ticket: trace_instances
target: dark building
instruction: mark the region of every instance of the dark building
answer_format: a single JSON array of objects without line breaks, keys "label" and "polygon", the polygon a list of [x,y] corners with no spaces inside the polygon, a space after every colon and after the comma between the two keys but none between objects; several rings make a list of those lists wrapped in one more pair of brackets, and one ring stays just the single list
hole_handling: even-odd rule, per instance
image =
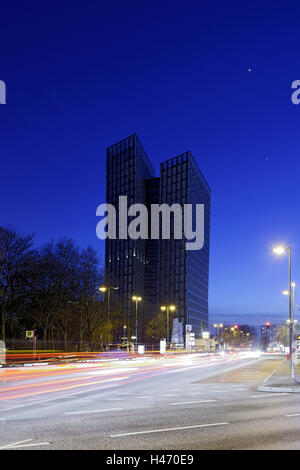
[{"label": "dark building", "polygon": [[[210,212],[210,189],[191,153],[186,152],[161,164],[160,169],[160,203],[172,204],[179,203],[183,208],[183,204],[205,204],[205,228],[204,245],[201,250],[185,250],[186,239],[175,240],[173,231],[169,240],[160,240],[159,271],[159,297],[162,304],[175,303],[179,320],[187,324],[191,324],[196,337],[200,335],[203,330],[209,331],[208,318],[208,296],[209,262]],[[171,230],[175,227],[171,223]]]},{"label": "dark building", "polygon": [[[146,240],[119,239],[117,234],[117,240],[106,239],[105,262],[105,282],[107,286],[118,287],[118,291],[114,292],[111,301],[119,304],[126,324],[130,328],[130,333],[134,334],[134,325],[135,305],[132,300],[132,295],[144,296],[144,287],[146,256],[145,249]],[[146,179],[154,176],[154,170],[143,148],[135,134],[106,149],[106,202],[114,205],[117,210],[117,221],[119,217],[119,196],[127,196],[129,206],[135,203],[145,203],[146,197]],[[140,328],[144,322],[143,315],[143,305],[139,305]]]},{"label": "dark building", "polygon": [[278,330],[278,329],[277,325],[270,325],[270,323],[266,323],[266,324],[261,326],[261,342],[264,347],[273,346],[275,346],[276,342],[276,338]]},{"label": "dark building", "polygon": [[[144,292],[143,308],[144,316],[144,324],[147,324],[159,310],[159,300],[158,277],[159,273],[158,269],[159,265],[159,240],[149,238],[146,242],[145,247],[145,254],[146,258],[145,265]],[[148,178],[145,180],[146,194],[146,199],[145,204],[147,207],[149,216],[148,221],[149,232],[151,232],[151,222],[150,218],[151,214],[151,204],[159,204],[160,178]]]},{"label": "dark building", "polygon": [[[107,149],[107,181],[106,202],[118,207],[118,196],[128,196],[128,206],[137,203],[143,203],[148,207],[149,221],[149,240],[119,240],[106,239],[106,255],[105,260],[106,284],[120,287],[115,296],[118,299],[126,324],[134,317],[135,306],[131,299],[133,295],[139,295],[144,299],[139,305],[139,329],[138,336],[142,341],[149,340],[145,335],[145,326],[159,311],[160,305],[176,304],[176,315],[184,325],[191,324],[197,338],[203,330],[208,331],[208,286],[209,264],[210,212],[210,189],[195,160],[189,151],[160,164],[160,178],[155,177],[154,170],[136,135],[133,135]],[[171,212],[171,237],[167,240],[151,238],[150,208],[152,204],[166,204],[170,206],[175,203],[180,204],[205,204],[205,242],[202,250],[185,250],[186,239],[174,239],[173,215]]]}]

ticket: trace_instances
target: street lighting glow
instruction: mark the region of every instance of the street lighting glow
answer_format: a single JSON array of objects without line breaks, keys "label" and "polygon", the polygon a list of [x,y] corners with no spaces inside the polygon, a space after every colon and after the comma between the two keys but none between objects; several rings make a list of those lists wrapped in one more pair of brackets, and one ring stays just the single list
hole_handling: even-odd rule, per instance
[{"label": "street lighting glow", "polygon": [[99,290],[102,292],[106,292],[107,288],[105,286],[101,286],[100,288],[99,286]]},{"label": "street lighting glow", "polygon": [[285,290],[281,292],[283,293],[281,294],[285,295],[289,295],[289,291],[287,290]]},{"label": "street lighting glow", "polygon": [[273,250],[273,252],[279,255],[283,254],[285,252],[286,248],[282,246],[277,246],[279,247],[275,247]]},{"label": "street lighting glow", "polygon": [[170,307],[170,311],[175,311],[176,310],[176,306],[174,305],[170,305],[169,309]]}]

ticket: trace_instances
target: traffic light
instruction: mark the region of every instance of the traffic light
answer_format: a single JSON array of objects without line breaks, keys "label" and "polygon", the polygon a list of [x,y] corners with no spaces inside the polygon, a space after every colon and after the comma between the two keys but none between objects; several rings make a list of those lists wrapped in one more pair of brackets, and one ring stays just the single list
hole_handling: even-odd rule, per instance
[{"label": "traffic light", "polygon": [[270,326],[270,322],[266,322],[266,326],[268,330]]}]

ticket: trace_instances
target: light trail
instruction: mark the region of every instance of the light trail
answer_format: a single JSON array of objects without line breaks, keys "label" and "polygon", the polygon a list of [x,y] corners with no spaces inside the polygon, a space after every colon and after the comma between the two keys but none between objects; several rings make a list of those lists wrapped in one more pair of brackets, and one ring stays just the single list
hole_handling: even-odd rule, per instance
[{"label": "light trail", "polygon": [[[137,361],[133,361],[130,363],[123,361],[118,361],[118,363],[110,363],[92,364],[88,363],[80,364],[65,364],[40,367],[33,369],[21,369],[15,370],[5,369],[4,381],[0,382],[0,401],[7,400],[12,400],[44,394],[52,394],[74,388],[81,387],[85,387],[89,390],[96,385],[119,381],[126,379],[126,383],[132,383],[152,378],[160,375],[187,370],[213,364],[226,362],[233,359],[232,357],[219,357],[216,361],[216,355],[213,357],[195,355],[189,356],[187,360],[173,356],[171,360],[168,359],[160,361],[154,360],[149,363],[149,360],[145,361],[141,358]],[[90,380],[96,375],[104,376],[99,380]],[[124,373],[128,374],[124,378]]]}]

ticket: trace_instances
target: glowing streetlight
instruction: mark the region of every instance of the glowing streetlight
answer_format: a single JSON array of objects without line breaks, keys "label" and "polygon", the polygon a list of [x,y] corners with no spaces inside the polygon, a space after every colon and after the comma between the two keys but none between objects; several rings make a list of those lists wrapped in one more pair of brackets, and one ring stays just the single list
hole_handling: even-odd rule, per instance
[{"label": "glowing streetlight", "polygon": [[119,288],[119,287],[104,286],[100,286],[98,290],[102,293],[107,293],[107,307],[108,325],[108,329],[107,344],[106,349],[109,350],[110,336],[110,295],[111,289],[116,290],[120,289]]},{"label": "glowing streetlight", "polygon": [[217,333],[217,337],[220,337],[220,329],[221,329],[225,326],[221,323],[216,323],[212,326],[214,326],[215,329],[216,327]]},{"label": "glowing streetlight", "polygon": [[167,339],[166,337],[167,343],[167,348],[169,345],[169,313],[170,311],[173,312],[176,310],[176,306],[172,304],[167,306],[163,305],[160,307],[161,311],[166,311],[167,313]]},{"label": "glowing streetlight", "polygon": [[274,254],[281,255],[288,251],[289,267],[289,287],[288,291],[289,301],[289,321],[290,319],[289,326],[289,361],[292,372],[292,379],[295,380],[295,375],[293,355],[293,306],[292,308],[293,298],[292,286],[291,275],[291,246],[283,247],[285,246],[278,246],[273,249]]},{"label": "glowing streetlight", "polygon": [[136,302],[135,303],[136,315],[135,329],[136,331],[135,333],[136,347],[137,349],[138,335],[138,303],[142,301],[142,297],[134,295],[133,297],[132,295],[132,301]]},{"label": "glowing streetlight", "polygon": [[276,254],[280,255],[284,253],[287,248],[286,248],[282,246],[278,246],[278,247],[273,248],[273,252]]}]

